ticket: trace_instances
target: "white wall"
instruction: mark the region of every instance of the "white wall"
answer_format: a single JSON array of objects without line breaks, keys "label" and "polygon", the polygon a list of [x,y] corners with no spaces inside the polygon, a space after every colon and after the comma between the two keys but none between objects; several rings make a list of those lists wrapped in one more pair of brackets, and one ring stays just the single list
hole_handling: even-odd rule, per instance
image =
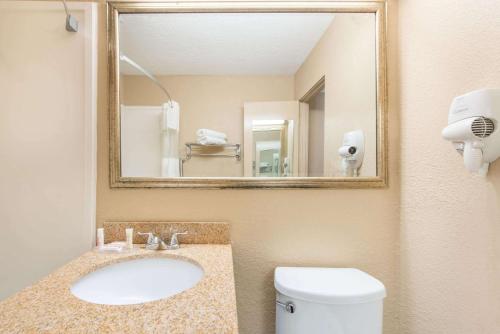
[{"label": "white wall", "polygon": [[500,330],[500,161],[495,162],[486,178],[472,175],[465,170],[461,156],[454,151],[451,144],[441,139],[441,129],[446,126],[449,106],[455,96],[483,87],[500,87],[500,1],[482,0],[406,0],[399,2],[399,42],[398,62],[389,63],[392,68],[399,68],[400,82],[389,82],[392,87],[399,85],[399,106],[391,111],[401,109],[401,219],[402,333],[421,334],[442,333],[465,334],[498,334]]},{"label": "white wall", "polygon": [[161,177],[162,145],[162,133],[160,123],[162,116],[162,106],[128,106],[122,105],[120,110],[121,120],[121,167],[123,176],[132,177]]},{"label": "white wall", "polygon": [[91,4],[71,5],[73,15],[80,21],[80,32],[74,33],[65,32],[65,17],[62,4],[58,2],[27,2],[5,1],[0,3],[0,222],[0,300],[32,283],[90,248],[92,243],[95,218],[95,91],[91,88],[92,78],[92,21]]}]

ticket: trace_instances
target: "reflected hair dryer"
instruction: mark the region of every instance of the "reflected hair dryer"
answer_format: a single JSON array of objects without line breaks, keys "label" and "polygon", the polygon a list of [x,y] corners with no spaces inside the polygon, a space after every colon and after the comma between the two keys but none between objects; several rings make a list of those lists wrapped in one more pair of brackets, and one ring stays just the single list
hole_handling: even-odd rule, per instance
[{"label": "reflected hair dryer", "polygon": [[342,172],[344,176],[359,176],[359,170],[362,165],[364,156],[365,145],[364,140],[365,142],[364,134],[362,130],[354,130],[356,131],[351,131],[344,134],[342,146],[337,150],[342,160]]}]

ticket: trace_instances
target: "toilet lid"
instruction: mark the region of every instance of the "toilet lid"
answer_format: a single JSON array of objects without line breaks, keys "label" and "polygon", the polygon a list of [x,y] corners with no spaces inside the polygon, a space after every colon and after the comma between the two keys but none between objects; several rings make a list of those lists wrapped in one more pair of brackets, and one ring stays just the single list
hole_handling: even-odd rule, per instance
[{"label": "toilet lid", "polygon": [[386,295],[386,291],[384,285],[378,280],[366,273],[360,270],[352,268],[322,268],[300,267],[277,267],[275,270],[275,288],[282,294],[294,298],[315,302],[334,304],[355,304],[382,300]]}]

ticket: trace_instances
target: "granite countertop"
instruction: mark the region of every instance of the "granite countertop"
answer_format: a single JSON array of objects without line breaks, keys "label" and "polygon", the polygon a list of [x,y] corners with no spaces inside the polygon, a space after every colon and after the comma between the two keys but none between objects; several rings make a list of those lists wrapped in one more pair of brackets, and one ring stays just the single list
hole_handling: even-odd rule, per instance
[{"label": "granite countertop", "polygon": [[[235,291],[231,244],[183,244],[179,250],[150,251],[138,246],[129,252],[112,254],[90,251],[65,265],[37,283],[0,302],[0,332],[5,333],[170,333],[216,333],[238,333]],[[70,286],[81,277],[106,265],[131,259],[146,257],[161,257],[182,258],[200,265],[204,271],[204,276],[194,287],[169,298],[142,304],[113,306],[88,303],[77,298],[70,291]]]}]

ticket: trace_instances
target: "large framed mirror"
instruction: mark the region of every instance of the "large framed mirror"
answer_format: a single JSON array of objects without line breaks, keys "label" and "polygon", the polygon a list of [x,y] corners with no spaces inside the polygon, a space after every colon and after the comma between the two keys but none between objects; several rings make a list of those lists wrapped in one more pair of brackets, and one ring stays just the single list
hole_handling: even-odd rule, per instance
[{"label": "large framed mirror", "polygon": [[354,188],[383,187],[387,185],[387,153],[386,10],[384,1],[258,2],[112,2],[108,3],[108,28],[110,139],[110,187],[251,188]]}]

